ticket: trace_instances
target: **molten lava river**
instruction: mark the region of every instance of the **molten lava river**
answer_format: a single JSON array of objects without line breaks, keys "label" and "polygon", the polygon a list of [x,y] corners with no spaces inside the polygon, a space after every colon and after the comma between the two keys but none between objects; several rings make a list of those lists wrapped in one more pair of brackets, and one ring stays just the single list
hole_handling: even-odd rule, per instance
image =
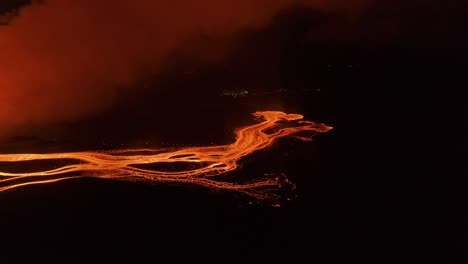
[{"label": "molten lava river", "polygon": [[[289,181],[283,177],[266,174],[261,179],[239,180],[235,177],[226,177],[227,173],[237,169],[240,160],[256,151],[271,146],[277,139],[294,135],[301,132],[323,133],[333,129],[326,125],[302,120],[304,116],[297,114],[287,114],[276,111],[254,112],[253,116],[258,119],[259,123],[235,130],[236,142],[226,145],[191,147],[167,151],[163,149],[133,149],[91,152],[75,152],[36,154],[0,154],[0,185],[0,192],[30,185],[51,183],[68,179],[90,177],[131,181],[162,182],[175,182],[203,186],[219,190],[229,190],[243,193],[258,199],[269,199],[275,197],[275,191]],[[40,162],[65,163],[57,168],[23,172],[9,171],[3,167],[8,168],[17,163],[21,167],[27,167],[29,162]],[[310,140],[311,138],[297,137],[302,140]],[[179,169],[167,169],[175,166]]]}]

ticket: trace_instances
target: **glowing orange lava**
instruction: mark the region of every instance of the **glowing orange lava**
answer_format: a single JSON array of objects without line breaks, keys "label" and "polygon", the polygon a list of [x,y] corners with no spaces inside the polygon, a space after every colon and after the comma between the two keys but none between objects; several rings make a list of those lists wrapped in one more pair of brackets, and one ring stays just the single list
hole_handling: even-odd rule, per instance
[{"label": "glowing orange lava", "polygon": [[[0,161],[5,164],[46,160],[50,161],[65,160],[74,160],[76,163],[49,170],[37,171],[25,173],[5,172],[0,170],[0,192],[28,185],[49,183],[74,178],[90,177],[134,181],[167,182],[178,182],[198,185],[217,189],[238,191],[260,199],[272,198],[271,191],[278,188],[282,183],[280,177],[272,177],[264,179],[238,182],[234,179],[221,179],[220,175],[238,169],[240,159],[256,151],[272,145],[276,139],[305,131],[320,133],[330,131],[332,127],[308,121],[302,121],[303,116],[298,114],[287,114],[276,111],[255,112],[253,116],[264,120],[259,123],[236,130],[236,141],[232,144],[216,146],[192,147],[171,151],[166,151],[159,149],[135,149],[101,152],[80,152],[37,154],[0,154]],[[177,171],[141,168],[145,166],[159,164],[188,164],[193,166]],[[302,140],[310,140],[310,138],[297,137]]]}]

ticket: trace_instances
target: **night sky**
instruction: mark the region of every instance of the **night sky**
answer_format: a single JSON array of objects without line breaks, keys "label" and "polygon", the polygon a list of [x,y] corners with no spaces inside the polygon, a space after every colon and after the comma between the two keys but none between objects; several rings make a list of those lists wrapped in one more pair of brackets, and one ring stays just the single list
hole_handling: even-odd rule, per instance
[{"label": "night sky", "polygon": [[260,204],[250,205],[249,199],[239,194],[183,185],[148,184],[86,179],[74,180],[0,193],[0,249],[36,259],[87,262],[94,260],[94,253],[107,262],[146,259],[154,263],[170,252],[172,257],[221,261],[232,258],[247,261],[251,256],[264,260],[305,258],[309,263],[465,263],[466,259],[467,188],[466,169],[455,165],[466,160],[466,110],[464,97],[458,94],[466,87],[467,51],[466,4],[461,1],[437,1],[364,0],[342,1],[245,0],[231,1],[198,0],[174,1],[49,0],[21,6],[17,16],[0,28],[0,153],[106,150],[134,147],[178,147],[194,145],[226,144],[233,141],[235,128],[255,123],[249,114],[259,110],[274,110],[303,114],[307,120],[322,122],[335,128],[309,143],[287,138],[245,160],[239,175],[281,172],[296,184],[295,198],[278,209]]}]

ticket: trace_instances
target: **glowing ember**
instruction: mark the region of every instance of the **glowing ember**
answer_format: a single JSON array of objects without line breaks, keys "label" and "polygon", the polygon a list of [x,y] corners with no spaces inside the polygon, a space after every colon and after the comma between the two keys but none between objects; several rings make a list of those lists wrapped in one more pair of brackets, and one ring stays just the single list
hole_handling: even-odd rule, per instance
[{"label": "glowing ember", "polygon": [[[265,179],[245,181],[236,181],[236,179],[221,179],[220,175],[235,170],[238,166],[239,160],[255,151],[271,146],[276,139],[297,133],[306,131],[318,133],[329,131],[332,127],[308,121],[300,121],[304,116],[297,114],[287,114],[275,111],[267,111],[253,113],[255,117],[265,120],[260,123],[236,130],[236,141],[232,144],[217,146],[191,147],[168,152],[160,149],[136,149],[100,152],[82,152],[35,154],[0,154],[0,161],[8,164],[21,162],[71,160],[77,162],[54,169],[24,173],[0,171],[0,192],[28,185],[49,183],[74,178],[91,177],[132,181],[169,182],[176,182],[192,184],[218,189],[237,191],[244,193],[259,199],[265,199],[274,197],[273,191],[278,189],[283,183],[289,181],[276,177],[269,177]],[[178,170],[145,168],[149,166],[168,165],[176,166],[182,164],[187,165]],[[309,140],[311,138],[297,137],[302,140]]]}]

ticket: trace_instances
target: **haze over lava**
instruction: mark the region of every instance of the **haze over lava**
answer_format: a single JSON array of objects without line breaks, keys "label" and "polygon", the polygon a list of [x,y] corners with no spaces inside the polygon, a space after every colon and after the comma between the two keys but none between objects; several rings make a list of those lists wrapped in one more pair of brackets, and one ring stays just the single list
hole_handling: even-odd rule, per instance
[{"label": "haze over lava", "polygon": [[[360,10],[366,1],[284,0],[256,0],[225,1],[209,0],[163,1],[142,0],[130,1],[94,1],[48,0],[44,4],[25,7],[9,26],[0,27],[0,135],[19,125],[28,124],[45,124],[56,121],[73,119],[89,115],[112,104],[116,88],[131,87],[131,82],[137,79],[142,71],[156,72],[159,68],[161,60],[175,49],[182,46],[194,55],[207,60],[215,60],[223,56],[223,52],[230,44],[230,38],[233,33],[242,29],[263,27],[279,10],[296,5],[307,6],[327,10],[333,9],[352,10]],[[201,40],[204,36],[213,37],[213,41]]]}]

